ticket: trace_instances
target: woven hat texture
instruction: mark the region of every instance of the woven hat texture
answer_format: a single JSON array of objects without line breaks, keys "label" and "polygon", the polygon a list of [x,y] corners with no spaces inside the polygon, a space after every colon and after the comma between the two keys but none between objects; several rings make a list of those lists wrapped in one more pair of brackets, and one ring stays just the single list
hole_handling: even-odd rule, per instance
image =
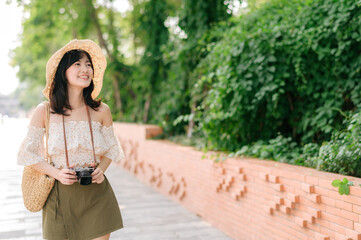
[{"label": "woven hat texture", "polygon": [[46,86],[42,91],[45,97],[49,100],[49,95],[51,86],[53,81],[59,64],[61,60],[65,53],[72,50],[81,50],[85,51],[90,55],[92,62],[94,70],[94,78],[93,76],[94,88],[92,96],[94,100],[99,94],[101,90],[103,82],[103,78],[104,74],[107,64],[106,59],[100,47],[94,42],[92,40],[86,39],[82,40],[74,39],[67,44],[52,55],[48,61],[46,67]]}]

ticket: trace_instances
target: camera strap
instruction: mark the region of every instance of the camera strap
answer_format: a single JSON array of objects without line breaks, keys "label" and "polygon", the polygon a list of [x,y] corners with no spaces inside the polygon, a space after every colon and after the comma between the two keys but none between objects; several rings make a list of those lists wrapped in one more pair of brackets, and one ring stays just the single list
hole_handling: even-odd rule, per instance
[{"label": "camera strap", "polygon": [[[86,107],[88,119],[89,126],[91,135],[92,145],[93,151],[94,163],[96,166],[96,158],[94,145],[93,134],[91,120],[90,115],[87,104]],[[70,165],[69,166],[68,153],[66,140],[65,125],[64,115],[62,115],[63,124],[64,140],[65,150],[66,158],[66,162],[68,169]]]}]

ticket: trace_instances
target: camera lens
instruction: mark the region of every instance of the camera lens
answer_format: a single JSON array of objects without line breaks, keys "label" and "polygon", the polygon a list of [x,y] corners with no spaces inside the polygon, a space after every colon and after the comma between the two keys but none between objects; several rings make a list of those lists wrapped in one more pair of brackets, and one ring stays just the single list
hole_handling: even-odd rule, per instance
[{"label": "camera lens", "polygon": [[92,177],[91,176],[89,177],[81,177],[80,180],[80,184],[83,185],[88,185],[92,183]]}]

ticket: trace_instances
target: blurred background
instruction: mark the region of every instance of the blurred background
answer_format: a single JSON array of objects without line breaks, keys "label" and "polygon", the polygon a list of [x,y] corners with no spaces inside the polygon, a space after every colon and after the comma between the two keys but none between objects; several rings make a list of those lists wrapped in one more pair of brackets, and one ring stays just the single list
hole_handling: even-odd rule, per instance
[{"label": "blurred background", "polygon": [[361,1],[307,0],[83,0],[67,1],[63,0],[7,0],[0,3],[1,45],[0,112],[1,116],[14,117],[26,117],[36,105],[44,100],[41,91],[45,84],[45,66],[50,56],[72,39],[92,39],[100,45],[107,57],[108,65],[100,98],[111,107],[114,121],[158,124],[164,129],[164,137],[180,143],[192,145],[204,150],[212,149],[226,152],[233,156],[244,155],[290,163],[348,175],[361,176],[361,130],[361,117],[358,113],[361,105]]}]

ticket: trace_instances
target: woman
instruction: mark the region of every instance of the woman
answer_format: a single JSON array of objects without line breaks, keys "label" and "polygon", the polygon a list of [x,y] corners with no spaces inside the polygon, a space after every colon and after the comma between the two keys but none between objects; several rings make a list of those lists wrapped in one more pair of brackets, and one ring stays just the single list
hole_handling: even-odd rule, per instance
[{"label": "woman", "polygon": [[[104,173],[112,161],[120,161],[125,155],[114,134],[111,112],[108,106],[99,100],[94,100],[98,95],[101,89],[103,77],[106,66],[106,60],[99,46],[91,40],[80,40],[74,39],[51,56],[46,67],[46,86],[42,93],[49,99],[51,112],[49,122],[48,154],[53,164],[48,163],[45,159],[43,140],[45,129],[45,115],[46,110],[44,104],[39,104],[33,113],[27,135],[22,144],[18,154],[18,164],[25,165],[30,165],[37,170],[56,179],[52,190],[42,211],[43,223],[43,237],[50,240],[65,239],[77,240],[88,239],[109,239],[111,232],[123,227],[120,210],[112,189]],[[75,168],[79,173],[82,168],[92,174],[87,186],[80,184],[82,178],[76,175]],[[88,167],[93,167],[93,172]]]}]

